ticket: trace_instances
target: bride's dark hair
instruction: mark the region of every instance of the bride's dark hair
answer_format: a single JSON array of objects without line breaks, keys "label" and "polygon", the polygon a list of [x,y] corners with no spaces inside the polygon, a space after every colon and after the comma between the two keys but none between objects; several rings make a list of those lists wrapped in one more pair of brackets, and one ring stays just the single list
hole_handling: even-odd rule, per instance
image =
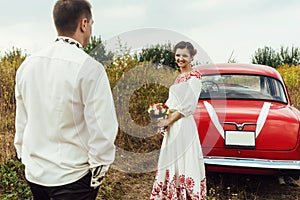
[{"label": "bride's dark hair", "polygon": [[193,45],[189,42],[182,41],[178,43],[177,43],[174,48],[173,52],[175,53],[177,49],[184,49],[184,48],[188,49],[189,52],[191,56],[194,56],[196,54],[196,50],[195,50]]}]

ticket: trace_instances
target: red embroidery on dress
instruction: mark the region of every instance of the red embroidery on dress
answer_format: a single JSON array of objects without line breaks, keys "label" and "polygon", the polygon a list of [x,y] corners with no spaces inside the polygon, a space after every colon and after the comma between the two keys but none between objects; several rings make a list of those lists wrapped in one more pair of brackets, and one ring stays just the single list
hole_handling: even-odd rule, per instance
[{"label": "red embroidery on dress", "polygon": [[176,79],[174,84],[179,84],[177,83],[185,82],[191,78],[191,77],[195,77],[199,79],[201,79],[201,72],[197,69],[193,69],[192,71],[185,75],[179,75]]},{"label": "red embroidery on dress", "polygon": [[157,181],[157,177],[158,175],[156,172],[156,176],[151,194],[150,200],[160,199],[163,200],[203,200],[205,199],[206,191],[206,178],[202,179],[200,183],[200,192],[194,192],[195,183],[193,178],[191,177],[186,178],[185,175],[179,175],[178,179],[179,181],[177,186],[176,187],[177,177],[175,174],[173,177],[171,181],[170,182],[170,177],[169,170],[166,170],[166,175],[164,183],[160,182]]}]

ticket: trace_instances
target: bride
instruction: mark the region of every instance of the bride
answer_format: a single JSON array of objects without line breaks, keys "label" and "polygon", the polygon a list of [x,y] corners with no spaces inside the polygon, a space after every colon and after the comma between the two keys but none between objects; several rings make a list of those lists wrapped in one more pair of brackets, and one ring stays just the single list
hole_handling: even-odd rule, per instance
[{"label": "bride", "polygon": [[196,200],[205,199],[206,191],[206,182],[204,162],[196,124],[193,117],[198,101],[201,89],[201,74],[197,69],[193,69],[190,63],[196,53],[196,51],[191,43],[182,41],[175,45],[174,50],[176,62],[180,68],[181,74],[176,78],[175,83],[169,88],[169,97],[165,104],[169,107],[169,114],[167,118],[159,120],[158,127],[168,127],[168,132],[164,137],[161,148],[157,170],[150,198],[150,200],[185,200],[189,199]]}]

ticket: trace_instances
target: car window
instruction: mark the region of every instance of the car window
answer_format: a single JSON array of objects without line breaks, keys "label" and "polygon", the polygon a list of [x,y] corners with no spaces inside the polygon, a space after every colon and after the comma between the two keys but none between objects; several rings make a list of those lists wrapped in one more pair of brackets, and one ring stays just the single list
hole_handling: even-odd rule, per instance
[{"label": "car window", "polygon": [[286,94],[282,84],[279,80],[270,77],[258,75],[232,74],[219,74],[215,75],[202,75],[202,91],[200,95],[200,99],[245,99],[266,100],[277,101],[287,103]]}]

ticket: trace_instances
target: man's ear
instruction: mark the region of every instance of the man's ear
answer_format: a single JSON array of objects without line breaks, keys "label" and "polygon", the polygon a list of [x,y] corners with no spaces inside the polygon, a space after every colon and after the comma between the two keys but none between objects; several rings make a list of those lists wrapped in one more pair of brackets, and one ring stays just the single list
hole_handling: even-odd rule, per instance
[{"label": "man's ear", "polygon": [[84,18],[80,20],[80,24],[79,24],[81,32],[86,32],[87,28],[87,24],[88,22],[87,18]]}]

